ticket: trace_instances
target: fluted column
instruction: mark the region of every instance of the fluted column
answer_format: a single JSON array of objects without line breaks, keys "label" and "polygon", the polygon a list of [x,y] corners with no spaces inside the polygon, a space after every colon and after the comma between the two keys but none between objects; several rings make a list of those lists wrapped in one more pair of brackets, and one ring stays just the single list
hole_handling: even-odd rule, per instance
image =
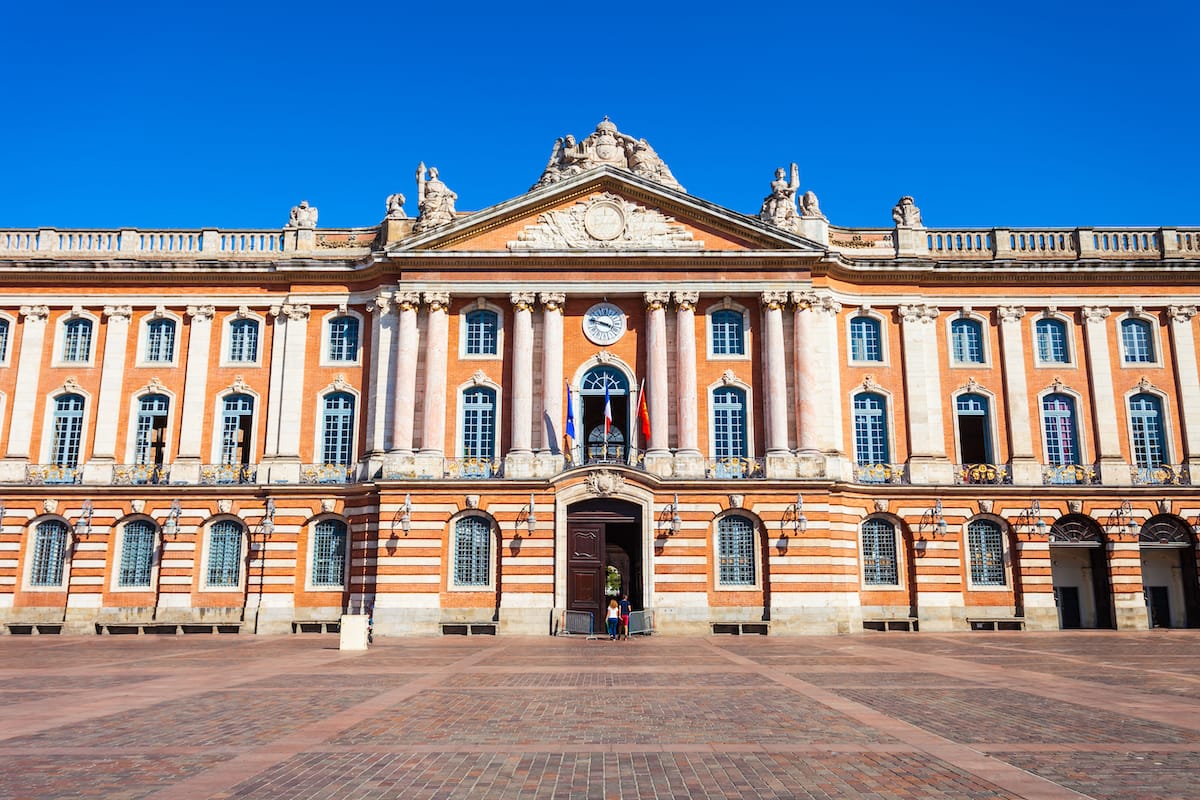
[{"label": "fluted column", "polygon": [[37,413],[37,404],[45,401],[39,389],[39,381],[43,349],[49,311],[46,305],[20,306],[21,326],[21,346],[17,361],[16,383],[11,399],[11,421],[5,460],[0,466],[0,475],[6,483],[23,483],[25,479],[25,468],[29,460],[33,421]]},{"label": "fluted column", "polygon": [[842,306],[827,294],[807,291],[792,293],[792,301],[795,305],[793,350],[795,362],[794,390],[796,395],[798,458],[799,477],[839,476],[841,467],[830,469],[826,459],[841,452],[842,403],[835,400],[841,395],[840,389],[837,328],[837,316]]},{"label": "fluted column", "polygon": [[511,390],[511,425],[510,448],[505,460],[505,475],[516,478],[532,476],[533,363],[534,359],[532,309],[535,299],[535,292],[510,292],[513,315]]},{"label": "fluted column", "polygon": [[367,456],[373,463],[367,474],[373,475],[380,464],[379,458],[387,450],[389,429],[388,420],[391,392],[395,390],[390,368],[392,342],[395,329],[395,316],[388,313],[392,304],[391,293],[380,293],[366,305],[372,316],[372,336],[369,367],[370,397],[365,410],[365,423],[367,434]]},{"label": "fluted column", "polygon": [[128,305],[116,306],[106,306],[103,311],[106,321],[105,345],[101,365],[101,378],[98,398],[95,435],[91,454],[84,466],[83,479],[84,483],[111,483],[116,454],[117,423],[121,416],[121,402],[132,310]]},{"label": "fluted column", "polygon": [[187,306],[186,314],[190,318],[187,355],[180,425],[179,449],[171,469],[171,482],[194,483],[199,482],[200,464],[204,461],[201,451],[201,444],[204,431],[210,428],[212,424],[206,424],[205,414],[210,355],[215,308],[211,305]]},{"label": "fluted column", "polygon": [[780,291],[764,291],[761,296],[764,324],[765,370],[764,382],[765,392],[764,404],[766,413],[766,450],[768,458],[789,454],[787,423],[787,399],[785,353],[782,314],[782,309],[788,298],[788,293]]},{"label": "fluted column", "polygon": [[676,309],[677,450],[675,456],[675,475],[680,476],[703,476],[704,459],[698,444],[697,360],[696,347],[695,309],[700,293],[695,291],[677,291],[672,294]]},{"label": "fluted column", "polygon": [[1175,370],[1179,392],[1179,409],[1184,437],[1181,460],[1188,464],[1193,483],[1200,482],[1200,372],[1197,365],[1196,346],[1192,319],[1197,315],[1197,306],[1168,306]]},{"label": "fluted column", "polygon": [[414,451],[414,429],[416,382],[419,338],[417,323],[417,316],[421,295],[417,292],[399,291],[393,297],[397,311],[396,346],[394,364],[394,402],[392,416],[392,452],[402,456],[411,456]]},{"label": "fluted column", "polygon": [[937,345],[937,322],[940,313],[936,306],[924,304],[900,305],[899,312],[902,319],[902,344],[904,352],[904,373],[907,401],[908,440],[910,444],[909,465],[910,480],[918,484],[945,484],[953,482],[953,470],[946,453],[946,441],[942,407],[940,376],[940,364]]},{"label": "fluted column", "polygon": [[1115,392],[1112,377],[1112,364],[1108,341],[1107,319],[1111,313],[1110,308],[1093,306],[1081,308],[1081,315],[1084,326],[1092,400],[1092,415],[1096,431],[1097,449],[1096,455],[1100,468],[1101,482],[1105,484],[1129,484],[1132,477],[1121,453]]},{"label": "fluted column", "polygon": [[427,335],[425,354],[424,426],[420,454],[422,471],[440,476],[445,447],[447,359],[448,355],[448,306],[451,298],[448,292],[424,292],[423,299],[428,308]]},{"label": "fluted column", "polygon": [[1012,481],[1019,485],[1037,484],[1041,482],[1039,461],[1034,451],[1025,360],[1022,320],[1026,313],[1025,308],[1020,306],[1002,306],[997,308],[1003,364],[1005,399],[1010,439],[1010,456],[1012,464]]},{"label": "fluted column", "polygon": [[647,470],[659,474],[668,475],[672,467],[668,444],[668,395],[669,391],[667,363],[666,328],[664,307],[670,298],[669,292],[645,292],[644,297],[647,319],[647,351],[648,369],[647,384],[648,410],[651,426],[651,436],[644,462]]},{"label": "fluted column", "polygon": [[563,307],[565,303],[565,294],[561,292],[540,292],[538,298],[543,310],[542,387],[542,413],[538,428],[543,432],[539,452],[539,462],[544,462],[539,468],[539,474],[550,475],[557,473],[562,465],[562,426],[564,422],[563,331]]}]

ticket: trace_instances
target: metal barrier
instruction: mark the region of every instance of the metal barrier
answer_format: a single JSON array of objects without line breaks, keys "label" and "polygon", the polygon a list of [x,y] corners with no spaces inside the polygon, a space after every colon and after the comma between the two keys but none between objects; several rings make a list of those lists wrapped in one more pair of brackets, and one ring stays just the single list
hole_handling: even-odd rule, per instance
[{"label": "metal barrier", "polygon": [[564,611],[562,623],[559,632],[564,635],[584,635],[590,637],[595,636],[594,629],[594,618],[591,612],[569,611]]},{"label": "metal barrier", "polygon": [[649,635],[653,633],[653,613],[650,609],[640,611],[632,611],[629,616],[628,635],[634,635],[638,634]]}]

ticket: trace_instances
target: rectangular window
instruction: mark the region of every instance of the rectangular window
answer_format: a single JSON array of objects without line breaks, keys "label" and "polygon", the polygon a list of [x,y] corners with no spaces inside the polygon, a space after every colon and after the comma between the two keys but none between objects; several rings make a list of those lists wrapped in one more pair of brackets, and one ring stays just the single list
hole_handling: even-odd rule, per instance
[{"label": "rectangular window", "polygon": [[478,310],[468,314],[466,318],[466,355],[496,355],[498,350],[498,316],[493,312],[485,310]]},{"label": "rectangular window", "polygon": [[90,321],[82,319],[75,319],[67,322],[64,327],[62,359],[65,362],[85,362],[89,360],[92,331],[92,326]]},{"label": "rectangular window", "polygon": [[358,343],[358,320],[352,317],[341,317],[329,321],[329,357],[331,361],[353,361],[357,359]]},{"label": "rectangular window", "polygon": [[31,585],[40,587],[61,585],[63,578],[63,568],[66,550],[67,532],[63,523],[50,522],[39,525],[35,533],[30,578]]},{"label": "rectangular window", "polygon": [[861,465],[884,464],[889,462],[886,421],[884,415],[884,399],[876,395],[857,395],[854,400],[854,420],[855,454],[857,463]]},{"label": "rectangular window", "polygon": [[850,323],[851,343],[851,360],[857,362],[878,362],[882,361],[881,329],[878,321],[868,317],[857,317],[852,319]]},{"label": "rectangular window", "polygon": [[7,349],[9,337],[9,324],[7,320],[0,319],[0,361],[4,361],[7,357]]},{"label": "rectangular window", "polygon": [[1121,326],[1122,340],[1124,352],[1124,362],[1129,363],[1153,363],[1154,357],[1150,324],[1143,320],[1125,320]]},{"label": "rectangular window", "polygon": [[151,322],[147,327],[147,338],[145,356],[145,362],[168,363],[173,360],[175,340],[175,323],[170,320],[157,320]]},{"label": "rectangular window", "polygon": [[151,583],[151,570],[154,547],[154,529],[148,522],[136,521],[126,525],[122,541],[121,559],[118,576],[118,587],[149,587]]},{"label": "rectangular window", "polygon": [[230,324],[230,336],[229,361],[239,363],[254,363],[257,358],[258,336],[258,325],[256,321],[250,320],[236,320]]},{"label": "rectangular window", "polygon": [[1058,320],[1039,320],[1036,325],[1038,356],[1039,361],[1044,364],[1068,364],[1068,358],[1066,340],[1066,329],[1064,323]]},{"label": "rectangular window", "polygon": [[313,553],[313,586],[343,586],[345,567],[346,535],[345,526],[335,521],[327,520],[317,524],[314,534]]},{"label": "rectangular window", "polygon": [[1004,586],[1006,581],[1003,559],[1002,535],[998,526],[989,522],[975,522],[968,526],[968,544],[972,584],[979,585]]},{"label": "rectangular window", "polygon": [[210,535],[207,582],[210,587],[237,587],[240,581],[240,566],[242,557],[241,546],[241,531],[235,523],[227,522],[218,522],[213,528]]},{"label": "rectangular window", "polygon": [[721,310],[713,313],[710,317],[710,322],[712,334],[712,352],[714,356],[740,356],[745,354],[744,333],[744,320],[741,312],[730,310]]},{"label": "rectangular window", "polygon": [[952,357],[955,363],[978,364],[984,362],[982,347],[982,329],[980,324],[973,320],[955,320],[951,325],[952,349]]},{"label": "rectangular window", "polygon": [[864,582],[869,585],[899,585],[895,542],[896,538],[894,527],[886,521],[873,519],[863,522],[862,539]]},{"label": "rectangular window", "polygon": [[752,523],[743,517],[731,516],[721,520],[718,525],[718,581],[721,586],[754,586],[755,580],[754,530]]},{"label": "rectangular window", "polygon": [[490,563],[490,542],[491,530],[488,521],[480,517],[465,517],[457,521],[455,528],[454,584],[458,586],[486,586],[489,582],[488,575]]}]

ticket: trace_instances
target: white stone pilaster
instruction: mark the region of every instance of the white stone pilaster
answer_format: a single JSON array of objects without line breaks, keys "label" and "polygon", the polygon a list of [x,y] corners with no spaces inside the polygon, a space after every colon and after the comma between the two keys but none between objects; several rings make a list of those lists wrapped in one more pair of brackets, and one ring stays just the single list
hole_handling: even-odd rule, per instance
[{"label": "white stone pilaster", "polygon": [[644,297],[647,319],[647,358],[649,367],[647,381],[648,412],[651,425],[651,436],[644,463],[647,470],[662,475],[669,475],[672,467],[668,444],[668,397],[669,389],[667,363],[666,326],[664,305],[670,300],[669,292],[645,292]]},{"label": "white stone pilaster", "polygon": [[940,367],[937,344],[937,321],[940,313],[936,306],[921,304],[899,306],[901,317],[908,419],[908,436],[911,446],[909,465],[910,481],[919,484],[948,484],[953,482],[953,469],[947,457],[940,382]]},{"label": "white stone pilaster", "polygon": [[1097,460],[1099,464],[1101,482],[1105,484],[1128,484],[1133,480],[1121,453],[1117,411],[1112,374],[1112,364],[1108,342],[1107,319],[1111,313],[1109,308],[1092,306],[1081,309],[1087,347],[1088,367],[1092,393],[1092,414],[1097,435]]},{"label": "white stone pilaster", "polygon": [[674,462],[674,474],[679,477],[702,477],[704,473],[704,458],[698,444],[697,357],[696,350],[695,307],[700,295],[695,291],[677,291],[672,295],[676,306],[676,326],[677,435],[678,439]]},{"label": "white stone pilaster", "polygon": [[[271,354],[266,412],[267,421],[264,446],[264,459],[272,459],[278,455],[279,421],[282,407],[281,400],[283,388],[284,352],[286,344],[286,333],[285,318],[281,316],[281,306],[275,306],[270,309],[270,314],[273,318],[271,342]],[[259,348],[266,348],[265,329],[263,339]]]},{"label": "white stone pilaster", "polygon": [[797,469],[800,477],[839,477],[842,470],[829,463],[831,459],[840,465],[842,404],[836,400],[841,396],[837,320],[841,307],[830,295],[810,291],[793,293],[792,300],[795,305],[793,353],[795,361],[795,381],[798,457]]},{"label": "white stone pilaster", "polygon": [[542,410],[539,428],[542,432],[541,444],[537,458],[537,472],[539,476],[549,476],[561,471],[564,462],[561,426],[564,422],[563,331],[563,308],[566,298],[563,292],[541,292],[538,297],[543,309],[542,396]]},{"label": "white stone pilaster", "polygon": [[97,407],[96,424],[92,452],[83,469],[83,483],[111,484],[116,454],[117,427],[121,414],[122,391],[132,310],[130,306],[106,306],[103,312],[106,319],[105,344],[101,366],[101,376]]},{"label": "white stone pilaster", "polygon": [[11,421],[5,461],[0,464],[0,479],[7,483],[23,483],[25,479],[25,468],[29,461],[33,421],[36,415],[36,404],[43,399],[39,389],[40,370],[49,310],[44,304],[20,307],[22,331],[21,346],[17,361],[17,375],[11,403]]},{"label": "white stone pilaster", "polygon": [[505,476],[516,478],[530,477],[533,470],[532,443],[533,387],[533,333],[532,308],[535,301],[535,292],[513,292],[509,294],[513,311],[511,413],[510,449],[505,459]]},{"label": "white stone pilaster", "polygon": [[1011,474],[1014,483],[1020,485],[1036,485],[1041,483],[1040,461],[1034,451],[1025,362],[1022,321],[1026,311],[1022,306],[1001,306],[997,310],[1001,341],[1005,397],[1010,441]]},{"label": "white stone pilaster", "polygon": [[382,466],[382,455],[388,449],[389,417],[394,386],[391,367],[392,347],[396,324],[396,316],[389,313],[392,303],[391,293],[380,293],[366,306],[372,315],[372,339],[369,370],[370,392],[365,411],[365,423],[367,434],[367,476],[374,476]]},{"label": "white stone pilaster", "polygon": [[1197,365],[1197,352],[1192,320],[1197,315],[1197,306],[1170,306],[1168,310],[1175,370],[1179,392],[1179,405],[1184,439],[1181,458],[1188,465],[1193,482],[1200,481],[1200,372]]},{"label": "white stone pilaster", "polygon": [[422,444],[418,460],[419,473],[441,477],[444,467],[447,381],[448,337],[448,309],[450,298],[449,292],[424,292],[423,299],[428,308],[427,334],[425,360],[424,422]]},{"label": "white stone pilaster", "polygon": [[180,483],[195,483],[199,481],[201,459],[201,443],[203,432],[210,427],[205,420],[205,412],[212,330],[215,311],[212,305],[188,306],[186,314],[190,317],[188,346],[180,426],[180,440],[178,453],[171,469],[170,481]]},{"label": "white stone pilaster", "polygon": [[271,465],[269,479],[273,483],[299,483],[301,457],[300,453],[301,419],[306,396],[304,386],[308,320],[311,310],[308,304],[289,304],[281,305],[279,318],[284,320],[283,363],[279,397],[278,430],[276,441],[276,463]]}]

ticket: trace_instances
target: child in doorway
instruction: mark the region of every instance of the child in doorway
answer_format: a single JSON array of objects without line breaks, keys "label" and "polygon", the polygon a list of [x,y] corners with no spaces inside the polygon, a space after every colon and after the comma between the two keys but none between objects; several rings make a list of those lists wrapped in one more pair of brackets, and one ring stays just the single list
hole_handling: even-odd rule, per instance
[{"label": "child in doorway", "polygon": [[618,632],[619,618],[619,609],[617,600],[615,598],[610,600],[606,618],[607,630],[610,640],[616,640]]}]

